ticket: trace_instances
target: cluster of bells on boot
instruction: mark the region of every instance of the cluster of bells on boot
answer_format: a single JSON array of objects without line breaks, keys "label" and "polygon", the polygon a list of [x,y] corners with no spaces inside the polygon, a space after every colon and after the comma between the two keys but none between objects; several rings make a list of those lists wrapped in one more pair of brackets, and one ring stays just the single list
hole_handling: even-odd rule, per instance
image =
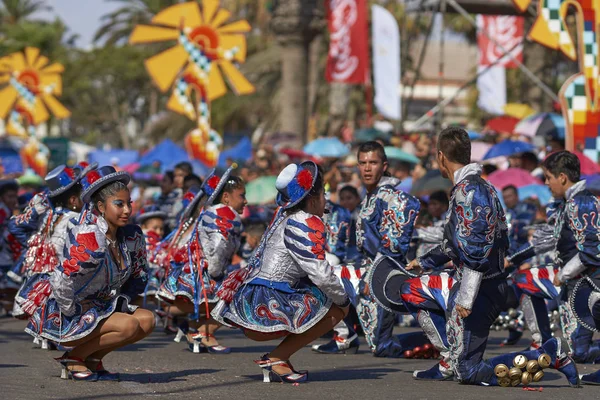
[{"label": "cluster of bells on boot", "polygon": [[[490,327],[490,330],[498,331],[511,329],[511,330],[523,328],[524,326],[524,315],[522,311],[511,308],[506,313],[499,316]],[[548,318],[550,322],[550,329],[553,333],[560,330],[560,317],[558,311],[556,310],[548,313]]]},{"label": "cluster of bells on boot", "polygon": [[494,368],[494,372],[498,379],[498,384],[503,387],[514,387],[520,384],[527,386],[533,382],[538,382],[543,378],[544,374],[543,369],[548,368],[551,362],[551,357],[547,354],[541,354],[537,360],[529,360],[523,355],[517,355],[513,361],[513,367],[511,368],[504,364],[499,364]]},{"label": "cluster of bells on boot", "polygon": [[440,357],[440,353],[432,344],[428,343],[421,346],[416,347],[411,350],[406,350],[404,353],[404,358],[411,359],[436,359]]}]

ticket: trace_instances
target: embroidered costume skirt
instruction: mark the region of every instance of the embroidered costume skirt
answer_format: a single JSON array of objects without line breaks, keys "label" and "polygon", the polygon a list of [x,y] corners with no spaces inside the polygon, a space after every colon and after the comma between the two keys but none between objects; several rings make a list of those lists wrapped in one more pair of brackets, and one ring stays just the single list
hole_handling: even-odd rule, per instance
[{"label": "embroidered costume skirt", "polygon": [[[38,274],[33,274],[27,278],[15,296],[15,306],[13,309],[13,316],[20,319],[26,319],[34,314],[37,309],[46,302],[52,292],[52,288],[50,282],[50,273],[36,273]],[[19,314],[15,316],[14,312],[18,310]]]},{"label": "embroidered costume skirt", "polygon": [[138,307],[129,304],[130,298],[124,295],[118,295],[110,300],[89,300],[90,309],[82,313],[82,306],[78,304],[77,307],[78,311],[72,316],[67,316],[61,312],[58,304],[54,298],[50,297],[44,305],[38,308],[30,319],[25,331],[35,337],[42,337],[58,343],[69,342],[80,339],[88,335],[95,330],[100,322],[116,312],[132,314]]},{"label": "embroidered costume skirt", "polygon": [[255,278],[240,288],[229,305],[221,300],[212,313],[213,318],[227,325],[264,333],[287,332],[295,334],[303,333],[312,327],[324,317],[332,306],[332,301],[319,289],[309,281],[301,281],[292,288],[288,283],[271,281]]},{"label": "embroidered costume skirt", "polygon": [[216,303],[220,300],[216,295],[224,278],[216,280],[210,277],[207,271],[203,271],[202,285],[198,282],[196,272],[182,265],[172,265],[168,273],[165,280],[158,291],[157,296],[161,299],[172,304],[177,298],[181,298],[192,303],[196,302],[200,303],[205,301],[205,293],[209,303]]}]

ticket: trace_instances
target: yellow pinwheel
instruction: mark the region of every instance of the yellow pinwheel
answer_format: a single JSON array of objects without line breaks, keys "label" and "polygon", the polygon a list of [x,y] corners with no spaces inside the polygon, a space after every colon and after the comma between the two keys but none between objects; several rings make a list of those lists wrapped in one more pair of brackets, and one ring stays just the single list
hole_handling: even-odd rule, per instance
[{"label": "yellow pinwheel", "polygon": [[219,7],[219,0],[203,0],[201,10],[198,2],[189,2],[175,5],[167,8],[156,15],[151,21],[153,25],[137,25],[129,40],[131,44],[149,43],[176,40],[176,45],[146,60],[145,65],[154,82],[163,93],[170,89],[178,79],[169,103],[170,108],[191,118],[195,113],[193,105],[185,103],[179,95],[189,94],[190,89],[186,84],[190,83],[196,90],[198,85],[204,86],[208,102],[224,95],[227,91],[223,76],[237,95],[253,93],[255,89],[232,62],[244,62],[246,57],[246,41],[243,33],[248,32],[251,28],[247,21],[243,20],[224,25],[232,14],[228,11]]},{"label": "yellow pinwheel", "polygon": [[7,126],[7,132],[15,134],[23,134],[23,121],[30,127],[35,126],[48,120],[51,114],[60,119],[70,116],[70,112],[55,98],[62,94],[62,83],[61,74],[64,70],[63,65],[56,63],[49,65],[48,58],[40,54],[40,49],[28,47],[22,52],[16,52],[0,59],[0,85],[4,85],[0,92],[0,118],[5,119],[9,113],[11,114]]}]

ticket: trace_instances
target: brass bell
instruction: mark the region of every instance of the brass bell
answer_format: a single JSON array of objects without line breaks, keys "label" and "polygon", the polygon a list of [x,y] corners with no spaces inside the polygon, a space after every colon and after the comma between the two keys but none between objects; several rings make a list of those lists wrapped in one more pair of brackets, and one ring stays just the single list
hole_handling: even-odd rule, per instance
[{"label": "brass bell", "polygon": [[521,380],[520,379],[516,379],[511,381],[511,386],[515,387],[519,385],[521,382]]},{"label": "brass bell", "polygon": [[519,368],[521,369],[526,367],[528,360],[524,355],[518,355],[514,358],[513,362],[514,366]]},{"label": "brass bell", "polygon": [[551,357],[547,354],[543,353],[545,354],[541,354],[538,358],[538,361],[539,367],[543,369],[549,367],[551,363]]},{"label": "brass bell", "polygon": [[532,374],[536,373],[539,369],[539,366],[537,361],[535,360],[530,360],[529,362],[528,360],[526,367],[526,371]]},{"label": "brass bell", "polygon": [[521,378],[521,383],[525,386],[529,385],[532,381],[532,375],[528,372],[524,371]]},{"label": "brass bell", "polygon": [[511,382],[510,378],[506,377],[502,377],[504,378],[499,378],[498,381],[499,386],[503,387],[507,387],[511,386]]},{"label": "brass bell", "polygon": [[534,374],[533,377],[533,382],[539,382],[544,376],[544,372],[541,370],[540,370]]},{"label": "brass bell", "polygon": [[[509,368],[504,364],[498,364],[494,369],[495,375],[499,378],[504,378],[508,376]],[[510,380],[509,383],[510,385]]]},{"label": "brass bell", "polygon": [[508,375],[511,380],[520,380],[522,375],[522,372],[519,368],[515,367],[514,367],[509,370],[509,374]]}]

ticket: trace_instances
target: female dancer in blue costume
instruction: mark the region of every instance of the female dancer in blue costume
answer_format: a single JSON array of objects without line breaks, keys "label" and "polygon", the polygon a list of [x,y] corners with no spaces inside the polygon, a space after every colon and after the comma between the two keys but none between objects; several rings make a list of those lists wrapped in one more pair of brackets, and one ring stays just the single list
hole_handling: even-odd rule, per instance
[{"label": "female dancer in blue costume", "polygon": [[107,372],[102,365],[102,359],[112,351],[145,338],[154,329],[155,319],[152,312],[130,305],[130,299],[144,290],[147,280],[147,262],[145,245],[142,230],[137,226],[128,224],[132,209],[129,189],[127,188],[130,178],[126,172],[116,172],[112,166],[105,166],[87,174],[81,182],[83,187],[82,198],[88,209],[84,210],[77,225],[68,230],[65,245],[60,256],[60,263],[51,276],[52,293],[46,304],[35,312],[26,331],[39,332],[40,336],[73,348],[58,359],[63,369],[62,377],[85,381],[108,380],[118,380],[120,375]]},{"label": "female dancer in blue costume", "polygon": [[[13,317],[26,319],[32,316],[38,308],[45,303],[51,291],[50,276],[59,263],[58,256],[62,251],[65,243],[66,233],[76,222],[83,205],[80,196],[82,188],[80,182],[85,175],[97,167],[82,163],[72,168],[63,165],[56,168],[47,175],[45,180],[49,190],[47,194],[39,194],[34,197],[22,214],[11,219],[8,228],[10,232],[26,249],[19,267],[19,275],[24,277],[24,281],[15,299],[15,305],[13,309]],[[49,349],[48,339],[42,339],[42,349]],[[36,343],[39,339],[39,335],[34,332]]]},{"label": "female dancer in blue costume", "polygon": [[12,179],[1,179],[0,182],[0,305],[6,313],[9,313],[13,307],[14,298],[19,288],[18,280],[11,278],[10,273],[21,254],[22,247],[19,243],[10,233],[7,228],[10,219],[18,204],[18,199],[17,195],[19,186],[16,180]]},{"label": "female dancer in blue costume", "polygon": [[295,371],[289,361],[290,357],[299,350],[333,328],[348,312],[350,301],[343,287],[325,257],[325,227],[322,218],[325,208],[325,201],[322,175],[314,162],[305,162],[299,165],[293,164],[286,167],[277,178],[278,203],[281,207],[246,268],[231,274],[223,284],[218,294],[221,299],[212,314],[215,319],[228,325],[241,327],[249,339],[261,341],[285,338],[276,348],[255,362],[262,368],[265,382],[270,382],[272,375],[286,382],[301,382],[307,380],[307,371]]},{"label": "female dancer in blue costume", "polygon": [[161,266],[156,263],[156,254],[159,249],[159,243],[163,240],[165,224],[168,214],[155,205],[150,205],[140,209],[135,219],[136,222],[141,228],[145,238],[149,269],[149,274],[147,286],[141,296],[143,308],[147,308],[147,300],[155,298],[160,285],[162,270]]},{"label": "female dancer in blue costume", "polygon": [[[229,168],[221,178],[213,173],[205,181],[201,189],[187,208],[181,221],[182,226],[176,235],[175,242],[171,247],[171,265],[165,281],[159,293],[162,298],[174,304],[178,310],[191,315],[193,328],[186,332],[190,350],[195,353],[206,351],[213,353],[229,353],[231,349],[220,345],[213,334],[222,326],[210,318],[210,311],[218,300],[216,293],[226,275],[226,270],[240,245],[242,229],[242,225],[240,216],[246,204],[244,183],[240,178],[230,175],[234,168]],[[202,205],[201,200],[206,195],[206,200]],[[176,342],[182,336],[178,335]]]}]

